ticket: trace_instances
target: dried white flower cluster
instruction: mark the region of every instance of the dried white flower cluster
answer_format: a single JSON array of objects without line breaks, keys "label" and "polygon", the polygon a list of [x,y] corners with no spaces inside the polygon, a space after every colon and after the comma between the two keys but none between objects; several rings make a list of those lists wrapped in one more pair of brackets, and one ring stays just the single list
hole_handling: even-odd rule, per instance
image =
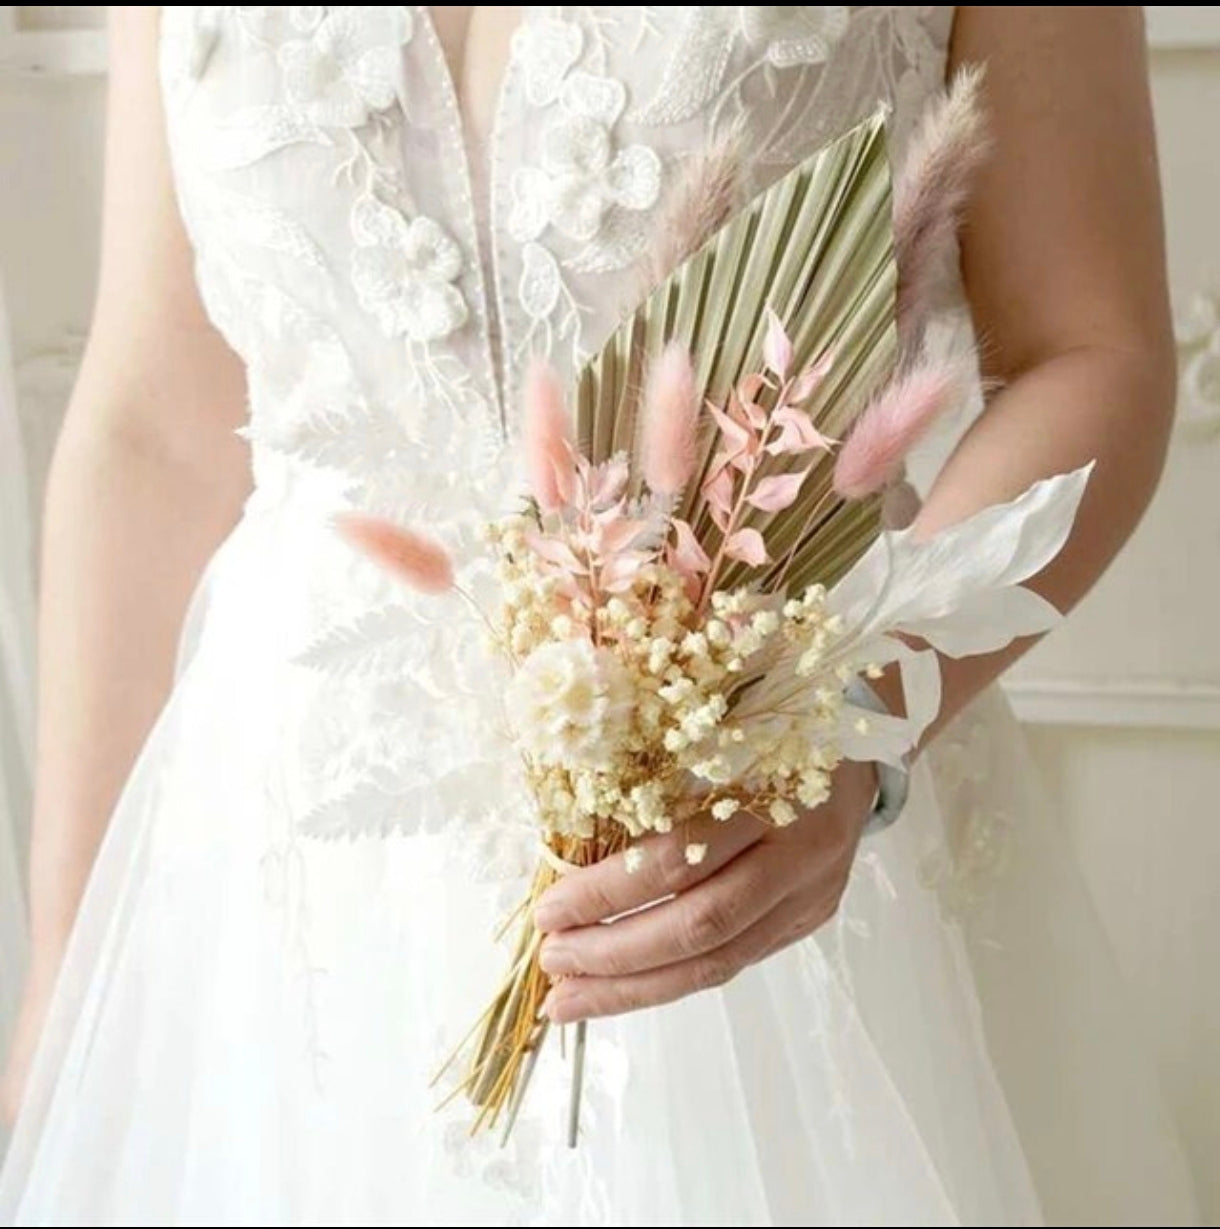
[{"label": "dried white flower cluster", "polygon": [[[489,535],[498,555],[502,600],[495,627],[498,647],[514,664],[506,701],[507,713],[544,831],[559,837],[592,838],[600,823],[620,823],[633,838],[652,832],[663,833],[701,813],[723,821],[745,811],[782,826],[826,799],[839,754],[835,739],[843,700],[841,683],[818,679],[827,652],[841,632],[825,611],[825,592],[819,585],[782,605],[743,589],[714,593],[705,610],[691,599],[684,577],[661,561],[644,562],[617,591],[592,602],[538,556],[531,519],[517,516],[494,525]],[[741,702],[761,676],[784,670],[793,683],[782,706],[763,709]],[[687,852],[694,863],[707,851],[693,844]]]}]

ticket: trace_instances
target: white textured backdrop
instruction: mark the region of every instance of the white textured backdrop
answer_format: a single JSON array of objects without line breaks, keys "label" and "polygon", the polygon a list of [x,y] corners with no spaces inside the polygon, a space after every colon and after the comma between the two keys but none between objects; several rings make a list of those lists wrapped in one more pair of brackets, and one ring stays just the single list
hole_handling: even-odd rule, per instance
[{"label": "white textured backdrop", "polygon": [[[1152,71],[1165,181],[1173,284],[1179,316],[1182,377],[1178,427],[1165,484],[1154,508],[1123,558],[1068,624],[1023,664],[1009,688],[1028,727],[1037,758],[1061,804],[1065,841],[1076,845],[1120,961],[1135,987],[1211,1218],[1220,1214],[1220,978],[1220,787],[1220,497],[1220,226],[1220,5],[1149,9]],[[7,287],[21,409],[35,502],[87,321],[93,286],[103,121],[103,7],[0,7],[0,271]],[[0,1012],[14,970],[0,962]]]}]

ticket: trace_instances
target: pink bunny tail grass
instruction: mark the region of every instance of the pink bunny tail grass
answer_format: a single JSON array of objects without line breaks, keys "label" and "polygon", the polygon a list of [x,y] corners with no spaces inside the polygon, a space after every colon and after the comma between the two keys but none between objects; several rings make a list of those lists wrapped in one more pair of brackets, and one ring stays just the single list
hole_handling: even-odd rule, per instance
[{"label": "pink bunny tail grass", "polygon": [[714,235],[730,219],[742,195],[742,137],[738,128],[731,128],[707,148],[689,156],[664,197],[652,225],[650,245],[642,257],[641,270],[645,289],[650,290],[661,282]]},{"label": "pink bunny tail grass", "polygon": [[696,437],[699,403],[692,364],[688,353],[679,343],[671,342],[650,366],[645,384],[639,449],[644,480],[651,491],[660,495],[676,496],[683,491],[693,474],[696,458]]},{"label": "pink bunny tail grass", "polygon": [[981,101],[984,71],[979,65],[960,70],[941,99],[929,107],[909,144],[906,158],[895,183],[893,221],[898,275],[897,320],[904,341],[917,342],[923,321],[933,302],[967,197],[972,178],[990,149]]},{"label": "pink bunny tail grass", "polygon": [[555,372],[545,361],[536,358],[531,364],[525,381],[523,434],[530,490],[544,514],[556,511],[570,503],[574,490],[574,456],[571,421],[564,404],[563,392]]},{"label": "pink bunny tail grass", "polygon": [[963,389],[963,374],[957,367],[941,364],[923,364],[890,383],[860,416],[836,458],[832,484],[838,496],[850,500],[861,499],[879,490],[897,476],[909,451],[944,411],[959,398]]},{"label": "pink bunny tail grass", "polygon": [[336,518],[337,529],[348,543],[421,593],[432,595],[442,594],[454,588],[455,578],[451,559],[447,551],[437,542],[417,532],[401,528],[389,522],[360,515],[348,514]]}]

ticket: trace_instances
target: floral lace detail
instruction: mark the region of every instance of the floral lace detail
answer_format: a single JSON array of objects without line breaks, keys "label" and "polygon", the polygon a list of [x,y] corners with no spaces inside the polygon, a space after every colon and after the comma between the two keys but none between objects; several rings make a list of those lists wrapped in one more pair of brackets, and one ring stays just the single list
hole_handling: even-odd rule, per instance
[{"label": "floral lace detail", "polygon": [[536,21],[523,23],[513,36],[513,54],[521,65],[524,97],[531,107],[547,107],[557,100],[564,79],[580,58],[584,42],[582,31],[575,23],[554,18],[543,18]]},{"label": "floral lace detail", "polygon": [[[465,263],[462,251],[439,222],[408,209],[397,169],[382,164],[365,129],[384,121],[399,104],[403,49],[413,40],[414,18],[409,7],[294,6],[245,9],[241,27],[252,42],[273,50],[282,85],[282,102],[246,108],[230,118],[226,132],[237,136],[237,150],[228,142],[227,167],[245,165],[299,140],[332,143],[336,135],[345,134],[351,151],[336,173],[351,179],[364,178],[364,188],[351,205],[350,227],[356,244],[350,263],[351,282],[358,301],[387,336],[424,344],[445,338],[465,324],[470,310],[457,283]],[[399,208],[382,198],[404,198]]]},{"label": "floral lace detail", "polygon": [[[746,186],[753,192],[882,99],[893,103],[900,122],[941,75],[944,33],[932,31],[950,9],[870,6],[686,6],[636,9],[558,8],[527,17],[512,39],[512,63],[521,104],[539,132],[522,142],[523,157],[511,171],[505,227],[517,247],[514,287],[521,328],[508,353],[518,367],[528,351],[539,350],[574,366],[588,353],[590,278],[630,271],[647,245],[669,169],[690,152],[692,139],[705,142],[731,129],[743,133]],[[506,383],[511,391],[520,372],[510,370]],[[646,73],[634,70],[635,59],[648,66]]]},{"label": "floral lace detail", "polygon": [[[693,6],[674,41],[657,89],[633,118],[646,125],[669,125],[689,120],[709,108],[713,130],[742,111],[750,104],[750,86],[761,77],[773,98],[782,91],[790,97],[799,97],[803,81],[790,75],[776,76],[779,70],[811,68],[825,63],[848,32],[850,9],[839,6]],[[780,110],[781,120],[790,108]],[[730,65],[739,65],[731,76]]]},{"label": "floral lace detail", "polygon": [[351,279],[361,305],[375,318],[388,337],[404,336],[422,343],[444,337],[464,324],[469,313],[463,296],[453,284],[463,269],[462,251],[441,226],[430,218],[418,216],[408,222],[403,215],[369,195],[356,203],[351,216],[352,231],[358,245],[352,255]]},{"label": "floral lace detail", "polygon": [[738,11],[741,30],[752,49],[774,67],[782,69],[798,65],[819,64],[828,59],[834,48],[846,32],[849,20],[849,8],[841,6],[741,6]]},{"label": "floral lace detail", "polygon": [[990,758],[992,752],[985,718],[973,718],[962,731],[951,731],[934,746],[934,771],[939,799],[952,827],[943,844],[920,861],[919,876],[924,886],[938,893],[945,916],[959,920],[979,907],[989,896],[995,884],[1005,872],[1011,856],[1014,831],[1010,818],[992,802]]},{"label": "floral lace detail", "polygon": [[660,198],[663,165],[660,156],[648,144],[619,142],[615,130],[628,105],[628,90],[623,81],[595,68],[605,47],[573,21],[548,18],[524,24],[513,38],[513,54],[520,67],[524,97],[531,107],[561,112],[544,126],[539,165],[518,167],[511,180],[512,206],[507,222],[509,234],[524,246],[522,276],[518,289],[519,304],[532,326],[521,344],[551,352],[556,339],[571,338],[575,358],[579,353],[580,314],[557,257],[542,241],[549,229],[576,247],[565,262],[574,270],[602,273],[625,269],[638,257],[646,241],[648,213]]},{"label": "floral lace detail", "polygon": [[351,6],[335,9],[323,16],[322,7],[290,7],[290,22],[306,36],[281,44],[277,56],[288,101],[321,127],[359,128],[373,116],[388,109],[395,102],[399,49],[412,38],[412,21],[409,9],[397,7],[374,9],[374,18]]},{"label": "floral lace detail", "polygon": [[596,242],[608,212],[615,207],[632,212],[645,211],[657,201],[661,180],[661,161],[654,151],[638,143],[615,150],[612,129],[626,106],[626,89],[620,81],[574,71],[563,84],[559,97],[563,115],[548,127],[543,142],[542,168],[520,168],[513,180],[515,206],[509,220],[510,233],[521,242],[535,240],[551,225],[566,238],[584,243]]}]

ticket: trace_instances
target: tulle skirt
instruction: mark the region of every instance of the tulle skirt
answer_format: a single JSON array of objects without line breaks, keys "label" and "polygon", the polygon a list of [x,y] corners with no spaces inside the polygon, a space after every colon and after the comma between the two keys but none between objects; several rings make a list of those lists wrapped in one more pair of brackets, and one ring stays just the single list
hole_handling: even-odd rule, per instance
[{"label": "tulle skirt", "polygon": [[[551,1042],[510,1141],[468,1137],[469,1109],[429,1083],[502,974],[506,953],[492,938],[516,887],[474,873],[469,831],[432,822],[411,833],[347,841],[314,841],[293,820],[304,804],[290,762],[316,682],[285,648],[284,611],[263,600],[286,562],[274,520],[248,516],[213,561],[188,625],[179,680],[117,807],[77,924],[0,1186],[0,1217],[13,1224],[454,1225],[892,1225],[1194,1222],[1196,1215],[1184,1163],[1066,844],[1033,784],[1014,722],[997,695],[979,701],[919,764],[907,813],[895,828],[865,843],[839,917],[814,937],[719,988],[656,1011],[590,1025],[580,1146],[564,1146],[571,1056]],[[402,747],[428,773],[429,713],[421,708],[419,741]],[[445,783],[416,790],[421,811],[444,812]],[[487,788],[474,770],[461,788]]]}]

